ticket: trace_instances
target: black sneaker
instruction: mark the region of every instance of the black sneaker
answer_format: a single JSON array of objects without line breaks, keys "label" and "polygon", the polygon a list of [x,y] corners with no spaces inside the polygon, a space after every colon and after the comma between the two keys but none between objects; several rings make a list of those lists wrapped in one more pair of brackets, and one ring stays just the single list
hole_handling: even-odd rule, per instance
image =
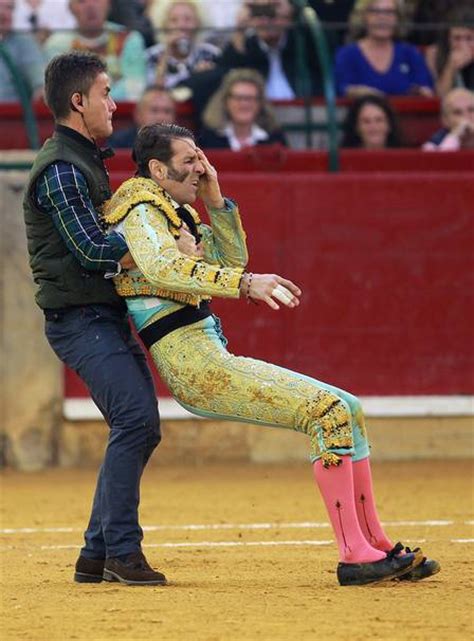
[{"label": "black sneaker", "polygon": [[75,566],[74,581],[80,583],[99,583],[103,581],[103,574],[105,559],[89,559],[80,555],[76,562]]},{"label": "black sneaker", "polygon": [[404,574],[422,562],[422,558],[418,557],[415,553],[408,553],[401,556],[395,556],[388,553],[385,559],[374,562],[357,564],[343,563],[339,563],[337,569],[337,576],[341,586],[356,585],[365,585],[390,580]]},{"label": "black sneaker", "polygon": [[127,556],[125,560],[121,560],[117,558],[108,558],[105,562],[103,573],[103,579],[110,582],[118,582],[128,585],[166,585],[167,581],[165,575],[152,569],[147,562],[142,552],[137,552]]}]

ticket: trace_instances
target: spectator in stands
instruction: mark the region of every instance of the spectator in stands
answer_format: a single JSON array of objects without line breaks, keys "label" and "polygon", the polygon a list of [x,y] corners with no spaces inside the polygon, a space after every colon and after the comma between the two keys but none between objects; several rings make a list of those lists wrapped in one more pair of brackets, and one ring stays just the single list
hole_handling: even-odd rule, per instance
[{"label": "spectator in stands", "polygon": [[343,44],[344,37],[346,33],[348,19],[354,4],[354,0],[337,0],[336,2],[329,0],[308,0],[308,4],[315,10],[319,19],[325,28],[325,31],[329,46],[333,50]]},{"label": "spectator in stands", "polygon": [[173,99],[168,91],[156,86],[150,86],[144,92],[140,100],[137,102],[134,113],[134,125],[129,128],[115,131],[109,140],[110,143],[113,148],[132,148],[139,129],[143,126],[157,124],[169,124],[174,122],[175,118],[175,104]]},{"label": "spectator in stands", "polygon": [[357,98],[350,106],[342,128],[344,132],[341,146],[347,148],[358,148],[368,150],[402,147],[399,122],[396,114],[387,100],[380,96],[374,95],[367,95]]},{"label": "spectator in stands", "polygon": [[55,55],[73,50],[89,51],[97,54],[107,63],[108,71],[112,81],[112,97],[117,101],[135,101],[140,97],[145,87],[145,47],[142,35],[136,31],[129,31],[124,27],[115,23],[105,22],[110,8],[110,0],[70,0],[70,8],[77,21],[77,29],[73,31],[55,33],[49,37],[44,46],[48,60],[52,59]]},{"label": "spectator in stands", "polygon": [[401,16],[397,0],[358,0],[351,16],[352,31],[356,41],[341,48],[336,55],[335,68],[335,76],[338,94],[342,96],[355,96],[371,93],[393,95],[420,95],[429,96],[433,95],[433,81],[423,57],[414,46],[396,39],[400,34]]},{"label": "spectator in stands", "polygon": [[[227,71],[236,68],[254,68],[266,79],[266,98],[290,100],[303,95],[316,95],[321,93],[320,77],[317,53],[309,33],[303,30],[303,49],[301,60],[299,59],[296,29],[292,22],[293,10],[288,0],[243,0],[241,9],[239,13],[237,27],[230,41],[223,50],[221,65]],[[309,77],[309,86],[304,85],[300,65],[306,64]]]},{"label": "spectator in stands", "polygon": [[216,2],[216,0],[199,0],[205,20],[203,25],[209,33],[209,37],[211,41],[221,46],[227,42],[234,31],[237,20],[237,15],[241,4],[241,0],[225,0],[225,2]]},{"label": "spectator in stands", "polygon": [[150,2],[149,0],[112,0],[110,11],[108,17],[109,21],[124,25],[130,31],[138,31],[144,38],[145,47],[152,47],[155,43],[155,38],[154,27],[147,13],[147,9]]},{"label": "spectator in stands", "polygon": [[437,43],[426,50],[426,59],[435,79],[437,94],[443,96],[455,87],[464,87],[474,91],[474,6],[457,7],[446,15],[446,23],[450,26],[442,30]]},{"label": "spectator in stands", "polygon": [[442,101],[442,116],[443,128],[436,132],[428,142],[423,145],[423,150],[454,151],[461,149],[474,149],[474,92],[468,90],[464,88],[456,88],[448,92]]},{"label": "spectator in stands", "polygon": [[236,152],[248,146],[275,144],[275,143],[286,144],[284,136],[265,97],[265,84],[263,78],[253,69],[236,69],[228,73],[224,79],[221,87],[210,100],[203,114],[204,127],[200,137],[200,145],[204,148],[211,148],[230,149]]},{"label": "spectator in stands", "polygon": [[[424,47],[435,44],[444,25],[446,16],[453,6],[453,0],[417,0],[413,13],[412,24],[412,29],[409,35],[409,41],[419,46]],[[473,0],[456,0],[456,5],[469,4]]]},{"label": "spectator in stands", "polygon": [[40,98],[43,90],[44,66],[43,55],[37,42],[31,34],[14,32],[12,28],[13,24],[13,14],[15,6],[15,0],[0,0],[0,102],[17,102],[20,98],[20,84],[32,100]]},{"label": "spectator in stands", "polygon": [[171,89],[184,82],[195,72],[207,71],[215,67],[216,61],[220,54],[220,50],[214,45],[200,40],[198,36],[202,25],[202,21],[197,0],[159,0],[151,6],[150,15],[154,25],[158,32],[160,43],[147,50],[147,82]]},{"label": "spectator in stands", "polygon": [[69,0],[16,0],[15,9],[13,19],[13,31],[30,31],[34,33],[41,45],[50,34],[54,31],[59,30],[72,29],[76,26],[76,22],[69,8]]}]

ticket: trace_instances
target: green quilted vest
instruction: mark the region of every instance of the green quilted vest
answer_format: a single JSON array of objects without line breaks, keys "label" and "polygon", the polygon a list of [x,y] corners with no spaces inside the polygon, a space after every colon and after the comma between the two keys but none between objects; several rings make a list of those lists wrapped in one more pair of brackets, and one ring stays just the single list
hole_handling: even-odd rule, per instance
[{"label": "green quilted vest", "polygon": [[104,273],[85,270],[67,247],[49,215],[41,211],[35,204],[35,181],[48,166],[57,161],[64,161],[73,164],[85,177],[93,205],[98,210],[111,193],[107,174],[101,158],[99,150],[89,149],[79,141],[57,130],[51,138],[47,140],[38,154],[31,170],[23,204],[30,262],[34,280],[38,287],[35,298],[38,305],[43,309],[50,308],[55,309],[72,306],[96,304],[107,304],[124,309],[124,301],[117,295],[112,280],[104,278]]}]

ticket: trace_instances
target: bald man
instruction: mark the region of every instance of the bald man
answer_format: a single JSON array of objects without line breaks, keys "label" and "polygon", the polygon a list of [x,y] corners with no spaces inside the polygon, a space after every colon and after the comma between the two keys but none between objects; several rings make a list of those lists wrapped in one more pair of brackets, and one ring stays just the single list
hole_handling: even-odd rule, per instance
[{"label": "bald man", "polygon": [[442,102],[441,116],[444,127],[435,133],[431,139],[423,145],[423,150],[456,151],[460,149],[474,149],[474,92],[464,88],[456,88],[447,93]]},{"label": "bald man", "polygon": [[126,129],[118,130],[112,135],[109,141],[112,148],[132,148],[138,131],[141,127],[156,124],[170,124],[174,122],[176,114],[176,110],[175,103],[170,93],[166,90],[156,86],[151,86],[145,90],[142,96],[136,105],[133,117],[134,121],[134,125]]}]

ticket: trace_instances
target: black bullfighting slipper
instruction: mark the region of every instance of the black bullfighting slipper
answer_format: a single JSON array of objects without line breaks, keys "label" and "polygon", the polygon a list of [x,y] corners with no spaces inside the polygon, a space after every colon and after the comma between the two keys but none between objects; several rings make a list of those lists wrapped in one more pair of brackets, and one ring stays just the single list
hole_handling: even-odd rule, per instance
[{"label": "black bullfighting slipper", "polygon": [[[421,563],[406,573],[399,576],[396,580],[403,581],[407,581],[416,582],[437,574],[442,569],[438,561],[423,556]],[[412,553],[412,550],[407,546],[404,550],[408,553]],[[418,553],[422,551],[418,548],[414,548],[413,553]]]},{"label": "black bullfighting slipper", "polygon": [[375,562],[354,564],[339,562],[337,569],[337,574],[338,580],[341,586],[372,584],[390,580],[405,574],[414,568],[422,562],[422,556],[411,552],[398,557],[400,550],[396,545],[394,550],[390,551],[385,558]]},{"label": "black bullfighting slipper", "polygon": [[74,581],[80,583],[99,583],[103,581],[103,574],[105,559],[89,559],[80,555],[76,562],[75,566]]}]

